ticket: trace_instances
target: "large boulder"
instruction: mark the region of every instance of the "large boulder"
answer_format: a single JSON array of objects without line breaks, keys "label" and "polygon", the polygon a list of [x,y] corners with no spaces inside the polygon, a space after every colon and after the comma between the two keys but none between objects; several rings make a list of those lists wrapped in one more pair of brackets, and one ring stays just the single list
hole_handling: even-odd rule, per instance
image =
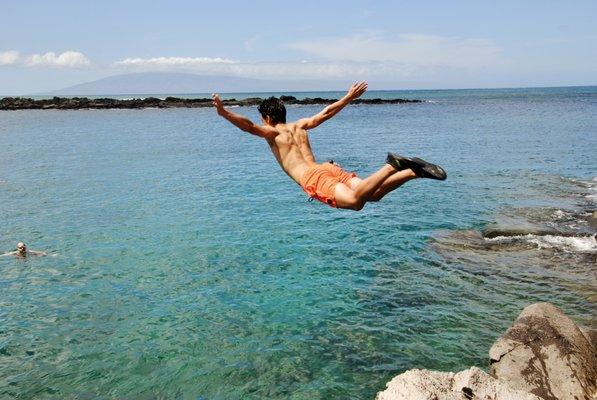
[{"label": "large boulder", "polygon": [[594,351],[597,351],[597,329],[595,329],[579,326],[579,328],[583,334],[589,342],[593,347]]},{"label": "large boulder", "polygon": [[514,388],[532,393],[546,400],[590,400],[596,392],[597,367],[594,348],[573,321],[557,308],[549,303],[536,303],[525,308],[514,323],[490,349],[490,375],[507,382]]},{"label": "large boulder", "polygon": [[412,369],[395,377],[387,384],[387,389],[377,394],[376,400],[482,400],[542,400],[538,397],[526,392],[514,389],[506,383],[492,377],[476,367],[457,373]]}]

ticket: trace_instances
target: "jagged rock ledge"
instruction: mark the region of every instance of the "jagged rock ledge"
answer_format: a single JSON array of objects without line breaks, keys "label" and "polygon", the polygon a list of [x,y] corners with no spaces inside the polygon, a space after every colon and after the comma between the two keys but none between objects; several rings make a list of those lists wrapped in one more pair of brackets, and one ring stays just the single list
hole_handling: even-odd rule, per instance
[{"label": "jagged rock ledge", "polygon": [[580,328],[561,311],[550,303],[536,303],[525,308],[514,323],[494,344],[489,352],[489,374],[475,367],[456,373],[413,369],[396,376],[387,384],[387,388],[377,394],[376,400],[592,400],[597,399],[597,331],[590,329]]},{"label": "jagged rock ledge", "polygon": [[[126,109],[157,108],[188,108],[211,107],[213,101],[209,98],[196,98],[192,99],[171,97],[163,99],[152,97],[140,99],[89,98],[81,97],[54,97],[50,99],[35,100],[31,98],[13,97],[5,97],[0,100],[0,110],[45,109]],[[282,100],[287,104],[311,105],[324,104],[331,104],[338,99],[314,98],[297,99],[293,96],[281,96]],[[387,99],[376,98],[372,99],[355,99],[352,104],[388,104],[421,103],[423,100],[409,99]],[[223,100],[224,106],[254,106],[259,104],[263,99],[256,97],[238,100],[234,99]]]}]

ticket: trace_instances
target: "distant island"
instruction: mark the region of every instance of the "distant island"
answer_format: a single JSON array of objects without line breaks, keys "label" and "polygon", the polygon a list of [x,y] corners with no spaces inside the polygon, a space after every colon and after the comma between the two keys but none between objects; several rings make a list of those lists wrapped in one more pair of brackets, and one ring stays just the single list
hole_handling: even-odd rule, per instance
[{"label": "distant island", "polygon": [[[115,75],[55,90],[32,94],[38,96],[69,96],[118,97],[122,95],[131,96],[145,96],[153,94],[167,94],[175,96],[182,94],[195,94],[202,95],[213,92],[226,93],[278,93],[334,91],[346,91],[353,82],[348,80],[313,80],[305,79],[301,80],[281,79],[277,80],[248,78],[235,76],[207,75],[190,73],[170,72],[144,72]],[[378,88],[392,89],[398,86],[389,82],[369,82],[371,89]]]},{"label": "distant island", "polygon": [[[97,98],[91,99],[84,97],[58,97],[36,100],[31,98],[15,97],[5,97],[0,100],[0,110],[47,109],[58,109],[62,110],[73,109],[131,109],[154,108],[192,108],[211,107],[213,101],[209,98],[186,98],[168,97],[161,99],[154,97],[131,99]],[[280,96],[286,104],[307,105],[330,104],[338,100],[318,97],[299,99],[293,96]],[[423,100],[409,99],[387,99],[376,98],[372,99],[355,99],[352,104],[387,104],[420,103]],[[230,99],[222,101],[225,106],[256,106],[264,99],[257,97],[253,97],[240,100]]]}]

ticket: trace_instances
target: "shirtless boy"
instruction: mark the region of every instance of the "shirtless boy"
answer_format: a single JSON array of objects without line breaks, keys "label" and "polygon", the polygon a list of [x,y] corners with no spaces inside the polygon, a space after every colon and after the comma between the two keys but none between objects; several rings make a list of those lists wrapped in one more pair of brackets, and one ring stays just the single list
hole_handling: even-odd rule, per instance
[{"label": "shirtless boy", "polygon": [[286,123],[286,110],[282,101],[274,97],[270,97],[262,102],[258,109],[262,117],[263,125],[257,125],[244,116],[232,112],[224,107],[218,94],[213,94],[213,103],[218,114],[242,130],[265,139],[281,167],[287,175],[300,185],[309,196],[333,207],[360,211],[367,202],[379,201],[387,194],[409,180],[417,178],[446,179],[446,173],[442,168],[418,158],[408,158],[389,153],[385,164],[376,172],[363,180],[354,173],[350,173],[331,163],[317,163],[310,145],[307,131],[314,128],[335,115],[353,100],[361,96],[367,89],[367,82],[358,82],[353,84],[345,96],[338,101],[325,107],[321,112],[309,118],[304,118],[292,123]]}]

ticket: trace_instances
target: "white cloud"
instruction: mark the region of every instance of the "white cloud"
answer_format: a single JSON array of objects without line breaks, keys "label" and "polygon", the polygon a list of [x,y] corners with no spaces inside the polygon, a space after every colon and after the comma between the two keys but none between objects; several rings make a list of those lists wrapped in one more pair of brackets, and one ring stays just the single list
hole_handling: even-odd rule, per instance
[{"label": "white cloud", "polygon": [[18,51],[17,51],[11,50],[13,51],[0,52],[0,66],[3,65],[12,65],[17,64],[20,58],[20,55]]},{"label": "white cloud", "polygon": [[[433,79],[438,76],[448,74],[458,75],[467,74],[472,70],[491,69],[495,70],[506,64],[499,47],[485,39],[467,39],[418,34],[402,34],[390,39],[378,31],[371,31],[345,37],[321,38],[290,43],[286,46],[305,52],[309,56],[310,62],[305,60],[272,62],[250,62],[221,58],[199,57],[177,57],[127,58],[113,63],[112,67],[120,69],[150,71],[155,70],[183,71],[207,74],[228,75],[269,79],[366,79],[389,80],[420,79]],[[249,39],[245,44],[245,48],[250,51],[253,47],[256,37]]]},{"label": "white cloud", "polygon": [[43,55],[34,54],[28,57],[23,65],[30,67],[45,67],[68,68],[82,68],[90,65],[91,63],[85,55],[79,52],[73,51],[67,51],[57,55],[53,52],[48,52]]},{"label": "white cloud", "polygon": [[221,58],[199,57],[156,57],[152,58],[128,58],[112,63],[112,68],[139,71],[182,71],[208,74],[227,75],[260,78],[266,79],[270,78],[299,79],[342,79],[357,76],[377,76],[383,73],[393,75],[408,76],[412,71],[411,67],[394,64],[346,62],[310,62],[305,60],[282,62],[245,62]]},{"label": "white cloud", "polygon": [[181,68],[200,68],[207,65],[232,64],[236,62],[232,60],[222,58],[198,57],[157,57],[153,58],[128,58],[115,62],[113,66],[122,67],[146,69],[158,69]]},{"label": "white cloud", "polygon": [[15,65],[29,67],[41,67],[64,68],[82,68],[91,65],[90,60],[82,53],[74,51],[67,51],[60,54],[49,52],[42,54],[21,55],[18,51],[13,50],[0,53],[0,65]]},{"label": "white cloud", "polygon": [[501,49],[490,41],[483,39],[467,39],[421,34],[401,34],[392,39],[385,38],[381,32],[375,31],[367,32],[346,37],[331,37],[300,41],[288,44],[289,47],[330,60],[356,62],[395,62],[419,66],[433,67],[470,68],[482,67],[501,62]]},{"label": "white cloud", "polygon": [[407,66],[402,66],[393,64],[375,63],[322,62],[307,62],[303,60],[299,62],[257,63],[238,63],[216,72],[242,76],[261,78],[298,79],[345,79],[359,77],[364,79],[388,77],[405,77],[410,75],[413,71]]}]

